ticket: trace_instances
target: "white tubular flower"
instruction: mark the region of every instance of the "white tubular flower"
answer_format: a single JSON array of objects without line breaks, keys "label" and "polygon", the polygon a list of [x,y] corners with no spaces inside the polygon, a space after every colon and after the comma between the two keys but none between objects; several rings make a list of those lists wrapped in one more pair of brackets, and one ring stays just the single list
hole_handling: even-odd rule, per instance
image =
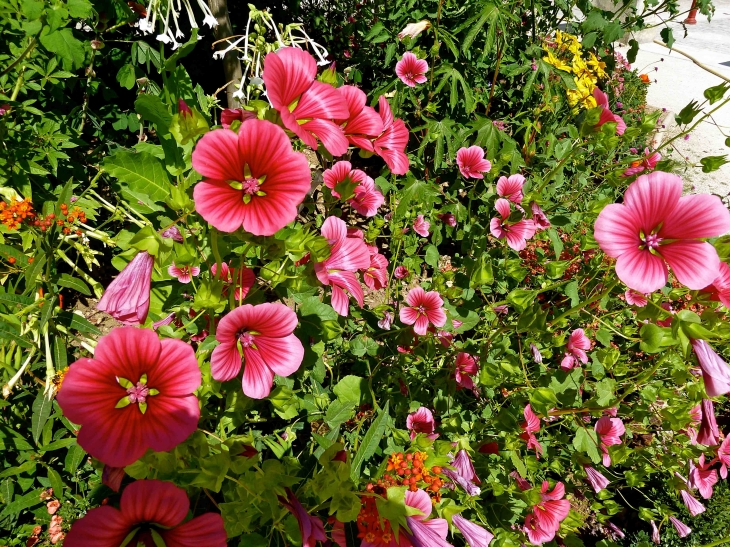
[{"label": "white tubular flower", "polygon": [[401,40],[407,36],[413,39],[415,38],[424,31],[431,27],[431,23],[427,20],[423,20],[417,23],[411,23],[406,26],[397,36]]}]

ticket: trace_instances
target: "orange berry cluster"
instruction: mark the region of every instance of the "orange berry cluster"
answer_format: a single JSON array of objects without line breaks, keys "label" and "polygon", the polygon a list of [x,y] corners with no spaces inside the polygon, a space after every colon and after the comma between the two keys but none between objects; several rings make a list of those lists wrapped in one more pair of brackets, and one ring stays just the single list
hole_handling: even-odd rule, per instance
[{"label": "orange berry cluster", "polygon": [[[66,217],[66,220],[60,219],[57,220],[57,226],[63,227],[63,233],[68,235],[72,232],[73,226],[77,219],[81,223],[86,223],[86,217],[85,212],[78,207],[74,207],[69,213],[68,206],[63,203],[60,207],[62,215]],[[82,234],[81,229],[75,229],[76,236],[81,236]]]},{"label": "orange berry cluster", "polygon": [[[443,471],[437,466],[429,468],[424,465],[428,455],[424,452],[406,453],[398,452],[390,455],[387,466],[387,470],[382,479],[378,480],[377,485],[384,488],[392,486],[407,486],[409,490],[414,492],[420,488],[426,490],[437,502],[440,498],[440,491],[443,486],[443,480],[437,476]],[[369,491],[372,485],[368,484]]]},{"label": "orange berry cluster", "polygon": [[9,204],[4,201],[0,201],[0,224],[4,225],[10,230],[14,230],[18,228],[23,221],[29,221],[35,217],[31,200],[27,198],[19,202],[13,198]]},{"label": "orange berry cluster", "polygon": [[394,537],[392,529],[388,520],[381,518],[378,512],[376,502],[376,498],[372,496],[363,496],[361,499],[362,506],[357,518],[358,533],[358,537],[367,542],[377,547],[388,547]]}]

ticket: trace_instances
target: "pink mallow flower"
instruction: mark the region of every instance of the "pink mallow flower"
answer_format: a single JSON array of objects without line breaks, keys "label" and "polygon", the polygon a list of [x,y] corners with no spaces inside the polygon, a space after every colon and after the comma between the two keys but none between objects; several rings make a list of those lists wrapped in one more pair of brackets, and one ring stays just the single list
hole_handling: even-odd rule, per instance
[{"label": "pink mallow flower", "polygon": [[702,410],[702,416],[699,431],[697,437],[697,443],[709,446],[713,446],[718,444],[718,440],[720,433],[716,420],[714,410],[714,403],[709,399],[703,399],[701,404]]},{"label": "pink mallow flower", "polygon": [[536,545],[540,545],[553,539],[560,526],[560,522],[566,518],[570,511],[570,501],[563,499],[565,495],[565,489],[562,482],[558,482],[550,493],[548,481],[543,481],[540,494],[541,502],[533,507],[531,512],[525,520],[524,530],[530,542]]},{"label": "pink mallow flower", "polygon": [[484,149],[478,146],[471,146],[467,148],[463,147],[458,150],[456,156],[457,164],[462,175],[466,178],[483,179],[485,173],[491,171],[491,163],[483,157],[486,155]]},{"label": "pink mallow flower", "polygon": [[620,418],[614,418],[607,416],[599,418],[595,425],[595,431],[600,437],[600,446],[603,453],[603,464],[608,468],[611,464],[611,459],[608,451],[608,447],[622,443],[621,437],[625,432],[625,426]]},{"label": "pink mallow flower", "polygon": [[714,397],[725,394],[730,393],[730,367],[712,348],[705,340],[696,339],[692,339],[691,343],[701,369],[706,393],[710,397]]},{"label": "pink mallow flower", "polygon": [[507,221],[510,215],[510,203],[507,199],[501,198],[496,201],[495,206],[501,218],[497,217],[491,219],[490,224],[490,233],[495,237],[499,239],[506,239],[509,247],[516,251],[524,250],[526,244],[526,240],[534,236],[537,229],[532,219],[523,219],[510,225]]},{"label": "pink mallow flower", "polygon": [[491,532],[457,514],[452,517],[452,522],[457,529],[462,533],[469,547],[488,547],[494,536]]},{"label": "pink mallow flower", "polygon": [[417,215],[416,219],[413,222],[413,228],[416,233],[423,237],[429,237],[430,222],[424,219],[424,215]]},{"label": "pink mallow flower", "polygon": [[256,277],[253,271],[244,264],[239,268],[230,268],[226,262],[221,262],[221,273],[218,277],[217,270],[217,264],[213,264],[210,271],[214,280],[220,280],[224,282],[223,293],[225,296],[231,286],[235,286],[234,293],[234,299],[237,301],[242,301],[256,282]]},{"label": "pink mallow flower", "polygon": [[371,217],[377,214],[379,207],[382,206],[385,200],[384,196],[376,186],[372,178],[368,176],[363,182],[354,189],[354,197],[348,201],[352,208],[364,217]]},{"label": "pink mallow flower", "polygon": [[419,409],[407,416],[406,426],[410,433],[411,440],[415,439],[416,435],[419,433],[423,433],[430,439],[436,439],[439,435],[434,433],[435,427],[435,421],[432,413],[427,407],[420,407]]},{"label": "pink mallow flower", "polygon": [[646,170],[653,170],[661,159],[662,155],[657,152],[650,152],[648,148],[645,148],[644,153],[645,157],[643,160],[639,160],[632,162],[631,167],[625,170],[622,175],[624,177],[629,177],[640,173]]},{"label": "pink mallow flower", "polygon": [[[401,528],[400,532],[404,537],[399,543],[404,546],[409,543],[414,546],[443,547],[454,547],[445,540],[448,533],[448,522],[444,519],[438,518],[428,519],[433,509],[430,496],[423,489],[419,489],[414,492],[409,490],[405,495],[405,504],[410,507],[416,509],[419,513],[406,517],[406,522],[412,534],[408,534]],[[361,547],[376,547],[373,543],[363,541]]]},{"label": "pink mallow flower", "polygon": [[598,107],[602,108],[599,120],[595,127],[596,129],[599,128],[606,123],[614,122],[617,124],[616,129],[616,135],[622,135],[626,131],[627,125],[621,117],[612,113],[609,107],[608,96],[597,87],[595,87],[593,91],[593,95],[596,101]]},{"label": "pink mallow flower", "polygon": [[343,119],[336,122],[343,127],[344,133],[349,143],[369,152],[374,152],[372,141],[384,132],[384,121],[374,108],[366,105],[367,97],[363,91],[354,86],[344,85],[337,89],[347,103],[349,115],[347,119]]},{"label": "pink mallow flower", "polygon": [[298,322],[296,313],[282,303],[264,303],[256,305],[247,304],[234,309],[221,319],[216,331],[216,340],[220,343],[213,351],[211,358],[211,372],[213,379],[221,382],[230,380],[238,375],[243,364],[242,390],[244,394],[255,399],[262,399],[268,396],[271,390],[275,373],[285,378],[297,371],[302,363],[304,352],[303,345],[293,332]]},{"label": "pink mallow flower", "polygon": [[591,341],[585,334],[584,330],[580,328],[573,331],[570,335],[567,345],[567,350],[561,363],[561,368],[566,371],[571,370],[579,366],[579,362],[585,364],[588,362],[588,357],[585,351],[590,349],[591,345]]},{"label": "pink mallow flower", "polygon": [[648,302],[647,296],[639,292],[635,291],[631,289],[627,289],[624,295],[627,303],[634,306],[639,307],[645,307]]},{"label": "pink mallow flower", "polygon": [[520,174],[514,174],[508,178],[503,176],[499,178],[496,187],[497,194],[501,197],[503,197],[516,204],[521,204],[523,197],[523,188],[525,181],[525,177]]},{"label": "pink mallow flower", "polygon": [[551,225],[545,213],[537,203],[533,201],[530,206],[531,208],[533,224],[534,222],[537,231],[549,228]]},{"label": "pink mallow flower", "polygon": [[710,285],[702,290],[710,293],[710,299],[716,301],[720,301],[725,307],[730,308],[730,265],[721,261],[720,266],[719,274],[715,279],[711,285]]},{"label": "pink mallow flower", "polygon": [[154,257],[144,250],[136,255],[110,284],[97,304],[97,309],[104,311],[122,323],[133,325],[140,325],[144,323],[149,312],[151,279],[154,262]]},{"label": "pink mallow flower", "polygon": [[226,547],[227,543],[223,520],[219,514],[205,513],[183,523],[190,510],[190,503],[185,490],[171,483],[158,480],[138,480],[126,487],[122,494],[119,509],[106,505],[88,511],[84,517],[74,522],[64,542],[64,547],[115,547],[124,543],[132,546],[141,545],[157,545],[149,531],[153,530],[161,538],[165,545],[182,547],[186,546],[201,545],[208,547]]},{"label": "pink mallow flower", "polygon": [[680,496],[683,503],[692,517],[694,517],[706,511],[705,506],[698,500],[688,491],[688,490],[684,489],[680,491]]},{"label": "pink mallow flower", "polygon": [[397,266],[394,272],[394,276],[398,279],[402,279],[408,276],[410,274],[409,273],[408,269],[404,266]]},{"label": "pink mallow flower", "polygon": [[130,327],[118,327],[99,339],[93,358],[82,358],[71,365],[56,399],[66,418],[81,426],[77,437],[79,445],[92,456],[113,467],[125,467],[137,461],[149,448],[158,452],[169,451],[182,442],[197,428],[200,412],[198,401],[194,393],[201,383],[201,373],[192,347],[179,340],[171,339],[160,340],[154,331]]},{"label": "pink mallow flower", "polygon": [[197,266],[192,266],[186,265],[182,266],[178,266],[173,262],[168,268],[168,272],[170,276],[177,278],[179,282],[185,284],[189,284],[194,276],[198,276],[200,272],[200,268]]},{"label": "pink mallow flower", "polygon": [[287,497],[278,496],[279,502],[294,515],[298,523],[302,539],[302,547],[316,547],[317,542],[323,542],[327,541],[323,523],[320,518],[311,516],[307,512],[290,489],[286,488]]},{"label": "pink mallow flower", "polygon": [[719,474],[722,479],[726,479],[728,475],[728,467],[730,467],[730,435],[723,440],[723,441],[717,449],[717,459],[721,466],[719,470]]},{"label": "pink mallow flower", "polygon": [[225,109],[221,111],[220,118],[221,124],[223,128],[228,129],[233,122],[238,121],[242,123],[257,118],[256,112],[246,110],[241,108],[236,109]]},{"label": "pink mallow flower", "polygon": [[661,172],[639,176],[625,191],[623,204],[610,204],[602,210],[595,224],[595,239],[606,254],[617,259],[616,274],[630,288],[642,293],[651,293],[665,285],[668,277],[667,262],[678,281],[694,291],[708,286],[716,278],[720,263],[715,247],[700,239],[722,235],[730,230],[730,212],[718,197],[704,194],[682,196],[683,184],[678,176]]},{"label": "pink mallow flower", "polygon": [[713,486],[717,483],[718,479],[717,470],[711,468],[712,462],[705,463],[705,457],[702,453],[696,465],[690,460],[689,484],[691,488],[696,488],[704,499],[711,499],[713,492]]},{"label": "pink mallow flower", "polygon": [[536,455],[538,458],[543,452],[543,448],[536,438],[535,433],[540,431],[540,420],[534,412],[529,404],[524,409],[523,414],[526,420],[520,425],[524,432],[519,436],[523,439],[527,441],[527,449],[535,449]]},{"label": "pink mallow flower", "polygon": [[670,515],[669,519],[676,531],[680,538],[684,538],[690,534],[692,530],[687,526],[675,517]]},{"label": "pink mallow flower", "polygon": [[416,87],[417,84],[425,83],[427,80],[426,74],[428,70],[428,64],[426,60],[419,59],[416,55],[411,52],[406,52],[401,59],[396,65],[395,72],[399,79],[405,84],[410,87]]},{"label": "pink mallow flower", "polygon": [[[352,168],[352,164],[348,161],[338,161],[331,168],[323,171],[323,179],[326,187],[330,188],[332,195],[336,198],[341,198],[341,193],[336,189],[339,185],[341,189],[344,186],[351,185],[351,192],[354,191],[354,188],[363,183],[367,178],[367,174],[361,170]],[[345,198],[351,197],[351,194]]]},{"label": "pink mallow flower", "polygon": [[598,493],[602,490],[606,488],[610,482],[604,475],[591,466],[585,465],[584,469],[587,475],[587,480],[596,493]]},{"label": "pink mallow flower", "polygon": [[426,335],[429,324],[432,324],[437,327],[442,327],[446,322],[446,314],[443,308],[443,300],[437,291],[426,292],[420,287],[415,287],[409,291],[405,299],[408,306],[402,306],[399,312],[400,321],[408,325],[414,325],[414,331],[417,335],[422,336]]},{"label": "pink mallow flower", "polygon": [[379,115],[383,123],[383,132],[376,138],[372,142],[372,151],[383,159],[392,173],[396,175],[402,175],[408,172],[409,166],[409,161],[408,157],[405,153],[405,149],[408,143],[409,137],[409,132],[403,120],[394,118],[389,104],[386,98],[382,94],[379,99]]},{"label": "pink mallow flower", "polygon": [[298,213],[297,209],[311,187],[311,175],[307,159],[303,153],[293,151],[291,142],[284,130],[269,121],[261,120],[250,120],[241,126],[238,134],[226,129],[219,129],[206,133],[198,142],[192,155],[192,166],[205,178],[194,187],[193,196],[197,212],[211,225],[224,232],[233,232],[240,228],[255,235],[264,236],[272,235],[295,219]]},{"label": "pink mallow flower", "polygon": [[457,223],[456,217],[453,214],[449,213],[445,213],[441,214],[438,214],[437,217],[445,224],[451,227],[456,227]]},{"label": "pink mallow flower", "polygon": [[390,330],[394,318],[394,314],[389,311],[385,311],[383,315],[384,315],[383,319],[378,321],[378,326],[385,330]]},{"label": "pink mallow flower", "polygon": [[660,544],[660,535],[659,530],[656,525],[655,521],[651,520],[650,522],[652,529],[652,534],[651,538],[654,543],[658,545]]},{"label": "pink mallow flower", "polygon": [[326,260],[314,264],[315,274],[322,284],[332,286],[331,305],[340,316],[347,316],[349,312],[349,300],[346,291],[355,299],[361,308],[364,303],[364,293],[356,274],[357,270],[367,270],[371,265],[371,257],[367,246],[360,237],[348,237],[348,230],[344,221],[331,215],[324,222],[321,230],[322,236],[327,239],[331,247],[331,254]]},{"label": "pink mallow flower", "polygon": [[468,389],[473,391],[475,387],[473,377],[479,373],[479,366],[477,358],[465,352],[461,352],[457,354],[455,365],[455,378],[458,389]]},{"label": "pink mallow flower", "polygon": [[373,246],[367,246],[370,254],[370,265],[367,269],[363,271],[363,280],[367,287],[373,290],[378,290],[384,288],[388,282],[388,261],[384,256],[379,253],[377,248]]}]

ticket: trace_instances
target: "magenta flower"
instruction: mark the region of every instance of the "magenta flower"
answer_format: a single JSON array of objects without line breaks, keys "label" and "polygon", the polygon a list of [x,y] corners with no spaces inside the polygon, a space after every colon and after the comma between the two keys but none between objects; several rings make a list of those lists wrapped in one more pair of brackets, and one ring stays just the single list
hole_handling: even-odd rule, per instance
[{"label": "magenta flower", "polygon": [[97,304],[97,309],[104,311],[124,324],[139,325],[144,323],[148,315],[150,303],[150,293],[152,270],[154,263],[154,257],[144,250],[136,255],[110,284]]},{"label": "magenta flower", "polygon": [[221,273],[218,277],[217,270],[217,264],[213,264],[210,271],[214,279],[219,279],[224,282],[223,293],[225,296],[231,286],[235,286],[234,293],[234,300],[241,302],[246,297],[250,289],[254,286],[256,279],[254,271],[244,265],[240,268],[230,268],[226,262],[221,262]]},{"label": "magenta flower", "polygon": [[692,339],[691,343],[701,369],[706,392],[709,397],[714,397],[725,394],[730,393],[730,369],[727,364],[712,348],[705,340]]},{"label": "magenta flower", "polygon": [[607,416],[603,416],[595,423],[595,431],[600,437],[600,446],[603,453],[603,462],[604,466],[609,467],[611,463],[611,459],[607,447],[622,444],[621,435],[625,434],[625,426],[620,418],[614,418]]},{"label": "magenta flower", "polygon": [[227,547],[227,538],[222,518],[219,514],[211,513],[203,514],[183,523],[190,509],[190,503],[184,490],[171,483],[157,480],[138,480],[126,487],[121,497],[119,509],[106,505],[88,511],[84,517],[74,522],[64,542],[64,547],[118,547],[123,544],[133,546],[140,545],[157,545],[153,540],[152,529],[168,546],[189,547],[201,545],[208,547]]},{"label": "magenta flower", "polygon": [[537,505],[533,506],[532,511],[527,517],[525,521],[524,530],[532,544],[540,545],[545,542],[552,540],[560,526],[560,522],[566,518],[570,511],[570,501],[563,499],[565,496],[565,489],[562,482],[558,482],[555,486],[552,492],[549,492],[549,482],[543,481],[541,489],[541,502]]},{"label": "magenta flower", "polygon": [[423,237],[429,237],[430,222],[425,220],[423,215],[417,215],[416,219],[413,222],[413,228],[416,233]]},{"label": "magenta flower", "polygon": [[102,483],[107,486],[115,492],[119,492],[123,480],[125,476],[125,472],[123,467],[112,467],[105,464],[102,473]]},{"label": "magenta flower", "polygon": [[462,175],[466,178],[483,179],[483,173],[491,171],[491,163],[483,157],[486,155],[484,149],[478,146],[472,146],[467,148],[463,147],[458,150],[456,156],[457,164]]},{"label": "magenta flower", "polygon": [[320,233],[328,240],[331,247],[331,254],[325,261],[314,264],[315,273],[321,283],[332,287],[331,305],[340,316],[347,316],[349,312],[349,300],[346,291],[355,299],[361,308],[364,304],[364,294],[360,283],[356,275],[357,270],[367,270],[371,264],[371,258],[367,246],[361,238],[355,237],[349,237],[345,221],[332,216],[325,219]]},{"label": "magenta flower", "polygon": [[[265,83],[267,95],[271,103],[281,116],[284,126],[295,134],[307,145],[313,149],[317,149],[319,139],[327,150],[334,156],[346,154],[348,147],[348,141],[341,127],[332,120],[347,120],[350,114],[347,103],[343,95],[335,88],[330,85],[316,80],[317,72],[316,62],[313,56],[304,50],[293,47],[286,47],[267,54],[264,60],[263,79]],[[244,123],[242,129],[250,124]]]},{"label": "magenta flower", "polygon": [[434,291],[426,292],[420,287],[415,287],[409,291],[405,299],[408,306],[402,306],[398,314],[402,323],[409,325],[414,325],[414,331],[417,335],[422,336],[426,335],[429,324],[432,324],[437,327],[442,327],[446,322],[446,314],[443,308],[443,301],[438,292]]},{"label": "magenta flower", "polygon": [[670,516],[669,519],[671,523],[672,523],[680,538],[683,538],[690,534],[692,530],[690,528],[673,516]]},{"label": "magenta flower", "polygon": [[455,514],[452,518],[452,522],[457,529],[462,533],[469,547],[487,547],[494,537],[489,531],[474,523],[462,517],[458,514]]},{"label": "magenta flower", "polygon": [[322,542],[327,541],[327,537],[325,533],[323,524],[320,518],[311,516],[307,512],[290,489],[286,488],[287,497],[278,496],[279,502],[288,510],[293,514],[297,521],[302,538],[302,547],[316,547],[317,542]]},{"label": "magenta flower", "polygon": [[617,259],[616,274],[630,288],[642,293],[651,293],[667,283],[667,262],[671,267],[678,281],[691,289],[698,290],[708,286],[716,278],[720,263],[715,247],[699,239],[717,236],[730,231],[730,213],[717,196],[703,195],[682,195],[682,180],[677,176],[661,172],[638,176],[625,192],[623,204],[610,204],[602,210],[595,224],[595,239],[606,254]]},{"label": "magenta flower", "polygon": [[624,295],[627,303],[634,306],[639,307],[645,307],[648,302],[647,296],[631,289],[627,289]]},{"label": "magenta flower", "polygon": [[336,189],[337,186],[343,183],[349,183],[359,185],[363,183],[367,177],[366,173],[358,169],[353,169],[350,161],[339,161],[330,168],[323,172],[323,178],[325,185],[332,191],[332,195],[337,198],[342,197]]},{"label": "magenta flower", "polygon": [[599,128],[606,123],[613,122],[617,123],[616,130],[616,135],[623,135],[627,128],[626,124],[621,117],[611,112],[609,108],[608,96],[597,87],[594,87],[593,94],[598,106],[602,109],[599,120],[595,127],[596,129]]},{"label": "magenta flower", "polygon": [[197,212],[209,223],[223,232],[233,232],[240,228],[255,235],[272,235],[295,219],[298,207],[311,187],[311,175],[306,157],[302,153],[293,151],[291,142],[282,129],[269,121],[251,120],[241,126],[238,135],[230,130],[219,129],[206,133],[198,142],[192,156],[193,168],[205,177],[203,181],[196,184],[193,195]]},{"label": "magenta flower", "polygon": [[717,458],[721,466],[719,472],[719,474],[722,479],[726,479],[728,475],[728,467],[730,467],[730,436],[726,437],[717,449]]},{"label": "magenta flower", "polygon": [[583,329],[580,328],[573,331],[570,335],[567,345],[567,350],[561,364],[561,368],[567,371],[579,366],[579,362],[585,364],[588,362],[588,357],[585,351],[590,349],[591,345],[591,341],[585,334]]},{"label": "magenta flower", "polygon": [[598,493],[602,490],[606,488],[610,482],[606,477],[594,468],[586,465],[584,469],[587,475],[587,480],[596,493]]},{"label": "magenta flower", "polygon": [[189,284],[194,276],[198,276],[200,272],[200,268],[197,266],[190,266],[186,265],[182,266],[178,266],[173,262],[171,266],[168,267],[168,272],[172,277],[176,277],[180,283]]},{"label": "magenta flower", "polygon": [[445,224],[451,227],[456,227],[457,223],[456,218],[453,214],[449,213],[445,213],[441,214],[438,214],[437,217]]},{"label": "magenta flower", "polygon": [[[430,496],[423,490],[419,489],[414,492],[409,490],[405,495],[405,505],[416,509],[421,513],[405,517],[412,534],[408,534],[401,529],[401,533],[405,536],[405,540],[409,542],[415,547],[453,547],[445,539],[448,533],[448,522],[444,519],[436,518],[427,520],[433,509]],[[374,547],[376,546],[363,540],[361,547]],[[400,539],[400,544],[404,546],[409,544]],[[390,545],[393,546],[394,539]]]},{"label": "magenta flower", "polygon": [[163,238],[168,238],[172,239],[176,242],[183,243],[184,239],[178,227],[173,225],[162,231],[160,235]]},{"label": "magenta flower", "polygon": [[363,273],[363,282],[372,290],[378,290],[384,288],[388,282],[388,260],[378,252],[377,248],[368,246],[370,253],[370,265]]},{"label": "magenta flower", "polygon": [[697,443],[708,446],[713,446],[718,444],[719,430],[716,420],[714,410],[714,405],[711,399],[703,399],[701,404],[702,406],[702,417],[699,431],[697,437]]},{"label": "magenta flower", "polygon": [[244,365],[242,384],[243,394],[258,400],[267,397],[271,390],[275,374],[286,377],[297,371],[302,363],[304,352],[303,345],[293,333],[298,321],[296,313],[281,303],[265,303],[256,305],[247,304],[234,309],[221,319],[216,332],[216,340],[220,343],[213,351],[211,358],[211,374],[214,379],[221,382],[230,380],[238,375],[242,365]]},{"label": "magenta flower", "polygon": [[337,89],[346,101],[348,108],[349,118],[337,121],[343,127],[344,133],[350,144],[370,152],[374,151],[372,141],[384,132],[384,122],[374,108],[366,106],[367,98],[363,91],[353,86],[345,85]]},{"label": "magenta flower", "polygon": [[717,483],[718,479],[717,470],[711,468],[712,462],[705,463],[705,457],[703,453],[699,459],[697,465],[690,461],[689,485],[692,489],[696,488],[704,499],[711,499],[713,492],[713,486]]},{"label": "magenta flower", "polygon": [[503,176],[499,178],[496,187],[497,192],[500,197],[503,197],[516,204],[521,204],[523,197],[523,187],[526,179],[520,174],[514,174],[508,178]]},{"label": "magenta flower", "polygon": [[510,215],[510,203],[507,199],[501,198],[496,201],[495,206],[501,217],[492,218],[490,222],[490,233],[495,237],[499,239],[506,239],[508,246],[514,250],[519,251],[524,249],[526,245],[526,240],[534,236],[537,229],[532,219],[523,219],[513,224],[509,224],[507,221]]},{"label": "magenta flower", "polygon": [[453,460],[449,464],[463,477],[467,480],[475,484],[481,484],[481,481],[477,475],[473,462],[467,451],[461,448],[457,453]]},{"label": "magenta flower", "polygon": [[425,83],[427,80],[426,74],[428,70],[428,65],[427,61],[419,59],[411,52],[406,52],[403,56],[401,60],[397,62],[395,71],[399,79],[405,84],[410,87],[416,87],[417,84]]},{"label": "magenta flower", "polygon": [[220,115],[221,124],[223,128],[228,129],[234,121],[239,121],[242,123],[248,120],[256,119],[257,117],[255,112],[246,110],[241,108],[234,109],[230,109],[223,109]]},{"label": "magenta flower", "polygon": [[537,458],[543,453],[543,448],[536,438],[535,433],[540,431],[540,420],[534,412],[529,404],[525,408],[523,412],[526,421],[520,425],[524,432],[519,436],[523,439],[527,441],[527,449],[535,449]]},{"label": "magenta flower", "polygon": [[415,439],[416,436],[419,432],[424,434],[430,439],[436,439],[439,435],[434,433],[435,427],[435,421],[432,413],[427,407],[420,407],[419,409],[407,416],[406,426],[410,433],[411,440]]},{"label": "magenta flower", "polygon": [[460,389],[468,389],[473,391],[475,387],[473,378],[472,377],[478,374],[479,368],[478,359],[470,354],[463,352],[457,354],[455,365],[455,379],[459,390]]},{"label": "magenta flower", "polygon": [[533,223],[535,224],[536,230],[540,230],[550,228],[551,224],[548,219],[544,212],[541,208],[537,203],[533,201],[530,206],[531,207],[532,217]]},{"label": "magenta flower", "polygon": [[352,208],[360,214],[366,217],[371,217],[377,214],[379,207],[383,205],[385,199],[383,195],[377,187],[371,177],[366,177],[364,181],[354,189],[354,197],[348,201]]},{"label": "magenta flower", "polygon": [[644,152],[645,158],[642,160],[632,162],[631,167],[625,170],[622,175],[624,177],[629,177],[640,173],[646,170],[653,170],[661,159],[662,156],[657,152],[650,152],[648,148],[645,148]]},{"label": "magenta flower", "polygon": [[405,149],[408,143],[409,133],[402,119],[394,119],[390,106],[386,98],[381,95],[379,99],[379,115],[383,123],[383,132],[372,142],[372,146],[374,153],[381,157],[394,175],[403,175],[409,170],[409,161],[408,157],[405,153]]},{"label": "magenta flower", "polygon": [[720,301],[725,307],[730,308],[730,265],[724,262],[720,262],[720,272],[711,285],[702,290],[710,293],[711,300]]},{"label": "magenta flower", "polygon": [[394,276],[398,279],[402,279],[408,276],[410,274],[409,273],[408,269],[404,266],[397,266],[394,272]]},{"label": "magenta flower", "polygon": [[82,426],[77,436],[79,445],[92,456],[113,467],[124,467],[133,463],[145,454],[148,448],[158,452],[169,451],[182,442],[197,428],[200,412],[198,400],[193,393],[201,384],[201,375],[193,349],[182,341],[174,339],[160,340],[154,331],[129,327],[118,327],[99,339],[93,359],[83,357],[70,366],[57,397],[58,402],[67,419]]}]

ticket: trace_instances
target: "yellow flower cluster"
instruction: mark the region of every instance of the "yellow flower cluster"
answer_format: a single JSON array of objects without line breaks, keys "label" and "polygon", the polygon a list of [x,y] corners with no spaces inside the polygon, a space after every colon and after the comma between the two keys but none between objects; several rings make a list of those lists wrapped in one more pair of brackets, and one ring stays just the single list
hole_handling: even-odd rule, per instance
[{"label": "yellow flower cluster", "polygon": [[545,46],[546,55],[542,60],[558,69],[572,74],[577,89],[567,89],[568,103],[573,107],[579,105],[587,109],[597,107],[596,101],[593,96],[593,91],[599,79],[603,79],[607,77],[605,70],[606,64],[598,59],[592,52],[585,52],[576,36],[557,30],[555,41]]}]

